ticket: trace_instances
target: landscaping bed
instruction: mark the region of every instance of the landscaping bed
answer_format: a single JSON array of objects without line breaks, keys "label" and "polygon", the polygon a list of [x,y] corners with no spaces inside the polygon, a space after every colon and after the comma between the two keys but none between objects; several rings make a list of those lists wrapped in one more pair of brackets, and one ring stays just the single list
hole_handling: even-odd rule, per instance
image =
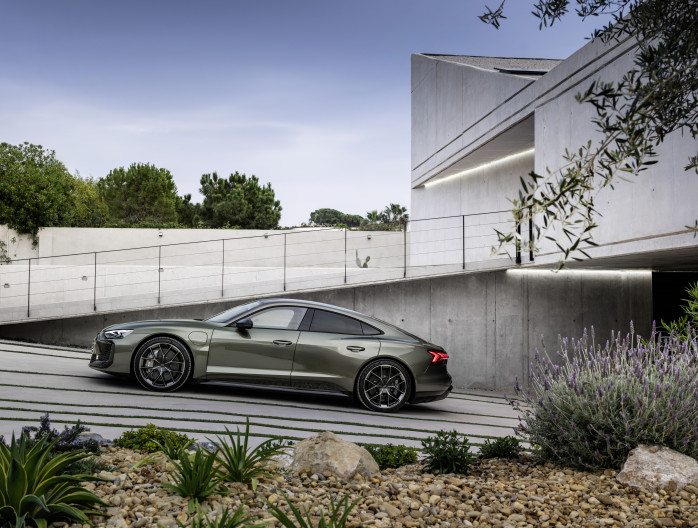
[{"label": "landscaping bed", "polygon": [[[359,476],[345,482],[318,474],[296,476],[286,472],[272,478],[261,478],[255,491],[247,484],[227,483],[228,496],[212,495],[201,503],[201,509],[214,511],[241,505],[252,514],[259,514],[270,526],[282,526],[268,511],[266,500],[289,512],[283,494],[302,511],[305,506],[314,517],[320,507],[327,513],[331,497],[336,503],[347,494],[360,501],[349,514],[347,526],[405,527],[508,526],[662,526],[690,527],[698,526],[698,489],[690,486],[675,494],[660,491],[656,493],[623,486],[615,480],[616,471],[587,472],[538,463],[526,454],[516,459],[496,459],[484,460],[473,466],[470,475],[435,475],[422,472],[422,465],[416,464],[384,470],[376,477],[365,479]],[[105,447],[98,460],[115,469],[98,473],[107,482],[91,482],[83,484],[111,506],[103,509],[110,518],[93,517],[96,526],[177,527],[177,520],[188,526],[190,521],[187,499],[166,490],[160,483],[170,482],[168,474],[174,467],[163,459],[129,470],[149,454],[115,447]],[[81,527],[56,522],[55,526]]]}]

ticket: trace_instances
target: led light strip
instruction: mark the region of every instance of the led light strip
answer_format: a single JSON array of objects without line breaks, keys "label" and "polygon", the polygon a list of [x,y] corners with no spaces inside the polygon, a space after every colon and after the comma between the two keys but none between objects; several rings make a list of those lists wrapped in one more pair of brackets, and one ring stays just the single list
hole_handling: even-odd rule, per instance
[{"label": "led light strip", "polygon": [[527,150],[501,158],[481,165],[446,177],[425,183],[424,186],[427,187],[445,182],[456,178],[461,177],[479,170],[488,168],[510,161],[514,159],[532,154],[535,152],[535,147]]}]

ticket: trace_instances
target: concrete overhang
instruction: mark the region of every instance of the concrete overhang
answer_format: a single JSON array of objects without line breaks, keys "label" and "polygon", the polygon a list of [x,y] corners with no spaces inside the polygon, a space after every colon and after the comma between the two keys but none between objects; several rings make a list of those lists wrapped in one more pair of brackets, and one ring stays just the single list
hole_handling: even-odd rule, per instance
[{"label": "concrete overhang", "polygon": [[447,168],[421,183],[421,185],[428,185],[447,178],[452,179],[462,173],[502,159],[534,148],[535,141],[534,124],[534,116],[531,114],[475,150],[463,157]]}]

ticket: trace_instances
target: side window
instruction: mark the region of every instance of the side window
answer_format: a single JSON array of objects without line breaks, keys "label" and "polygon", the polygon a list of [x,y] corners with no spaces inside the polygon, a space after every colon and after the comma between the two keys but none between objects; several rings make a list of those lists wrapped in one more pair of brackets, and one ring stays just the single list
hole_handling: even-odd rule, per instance
[{"label": "side window", "polygon": [[361,322],[350,317],[322,310],[316,310],[310,327],[310,331],[332,333],[359,335],[363,335]]},{"label": "side window", "polygon": [[255,314],[250,317],[253,323],[253,328],[281,329],[286,330],[297,330],[302,321],[307,309],[299,307],[276,307],[264,310]]},{"label": "side window", "polygon": [[362,328],[364,336],[365,335],[380,335],[382,332],[374,327],[362,322],[361,323]]}]

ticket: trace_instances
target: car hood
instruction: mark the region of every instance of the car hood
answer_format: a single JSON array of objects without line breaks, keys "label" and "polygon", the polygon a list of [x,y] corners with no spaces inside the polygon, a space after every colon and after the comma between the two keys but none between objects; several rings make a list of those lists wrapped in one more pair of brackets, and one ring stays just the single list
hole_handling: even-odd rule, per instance
[{"label": "car hood", "polygon": [[194,328],[204,328],[209,329],[222,325],[205,321],[199,321],[191,319],[174,319],[170,320],[150,320],[121,323],[104,328],[104,330],[121,330],[126,329],[137,330],[155,327],[180,327],[184,326]]}]

